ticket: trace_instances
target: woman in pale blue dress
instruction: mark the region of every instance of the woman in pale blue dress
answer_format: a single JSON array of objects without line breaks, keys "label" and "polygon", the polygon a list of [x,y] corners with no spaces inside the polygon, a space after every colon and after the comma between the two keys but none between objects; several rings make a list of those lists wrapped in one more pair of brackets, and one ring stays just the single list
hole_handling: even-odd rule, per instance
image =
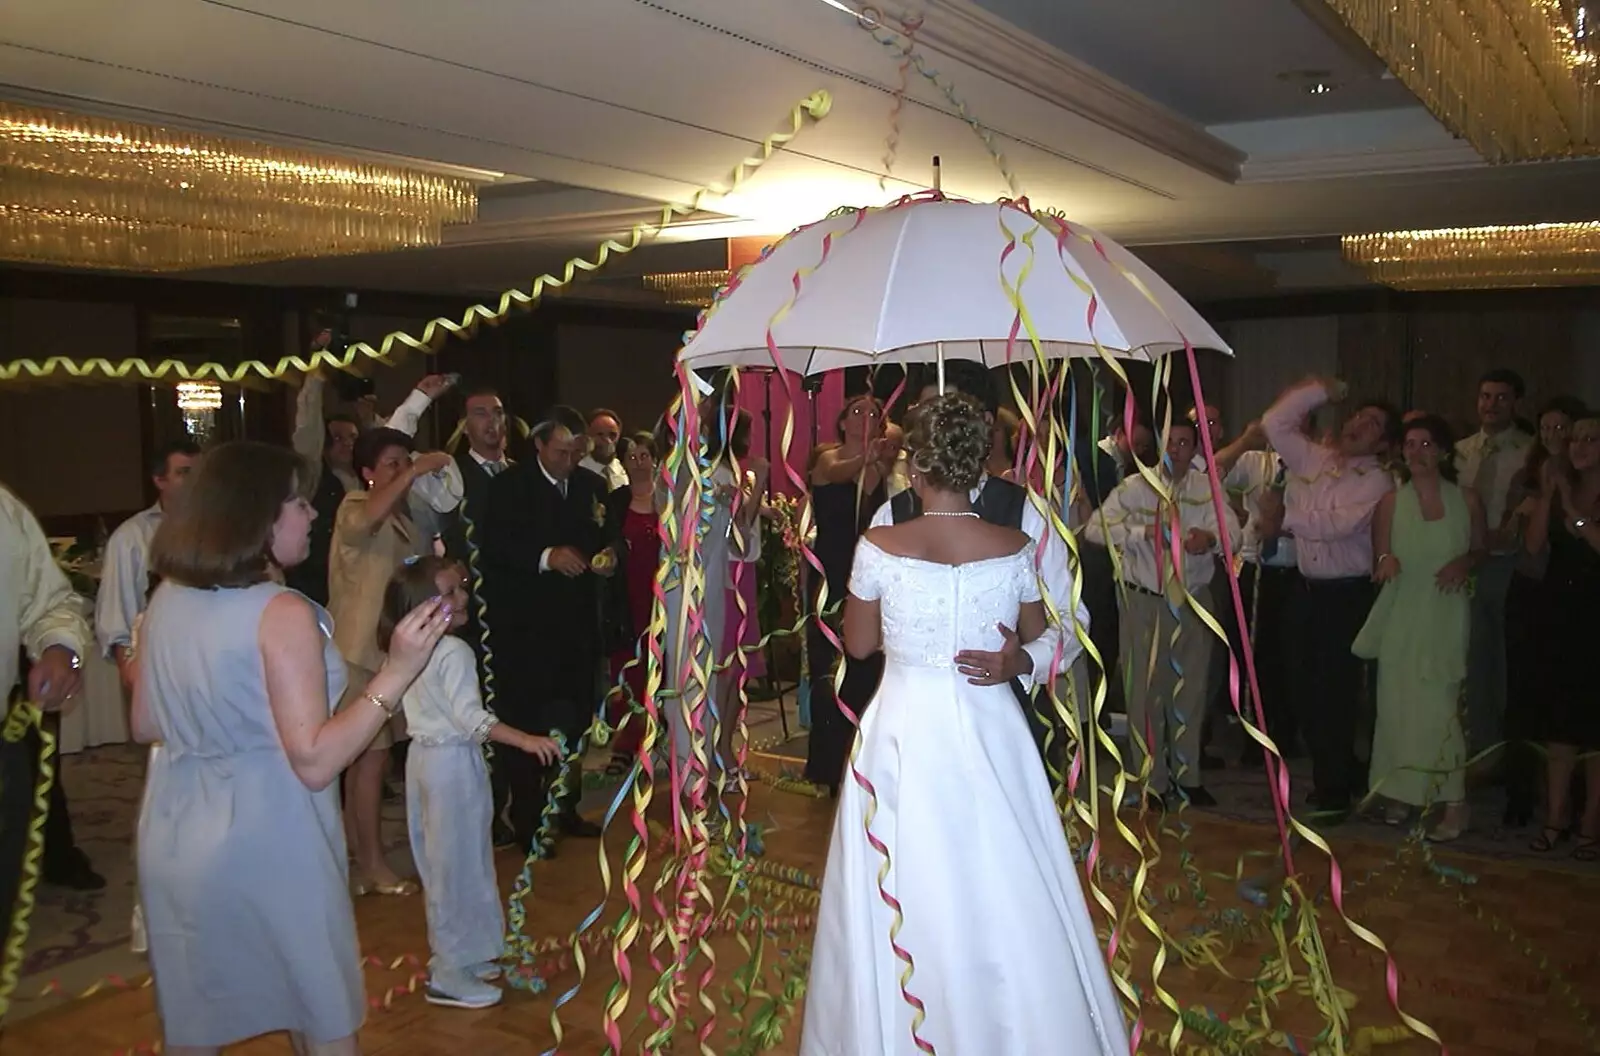
[{"label": "woman in pale blue dress", "polygon": [[282,570],[305,559],[314,512],[298,491],[299,458],[286,448],[231,442],[207,455],[181,506],[164,520],[152,543],[152,567],[163,579],[145,615],[133,705],[135,739],[164,745],[150,770],[137,839],[139,882],[166,1053],[199,1056],[255,1035],[288,1030],[296,1053],[353,1056],[366,1005],[349,890],[345,841],[334,781],[389,719],[449,624],[449,612],[437,599],[414,610],[395,630],[388,660],[367,685],[360,706],[331,715],[346,680],[325,611],[282,584]]}]

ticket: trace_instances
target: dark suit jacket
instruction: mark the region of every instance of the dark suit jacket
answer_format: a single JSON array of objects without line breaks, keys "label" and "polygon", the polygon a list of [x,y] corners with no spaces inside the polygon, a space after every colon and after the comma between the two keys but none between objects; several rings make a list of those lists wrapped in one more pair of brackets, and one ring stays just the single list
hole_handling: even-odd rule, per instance
[{"label": "dark suit jacket", "polygon": [[611,548],[617,559],[616,571],[606,586],[605,608],[603,613],[605,645],[608,653],[624,647],[631,647],[642,628],[635,627],[630,608],[628,585],[628,563],[631,557],[623,532],[624,519],[632,499],[631,487],[625,485],[610,492],[606,497],[605,545]]},{"label": "dark suit jacket", "polygon": [[299,565],[286,571],[285,580],[287,584],[325,607],[329,600],[329,566],[333,531],[338,509],[346,494],[344,485],[324,460],[311,503],[317,514],[310,530],[310,544],[307,559]]},{"label": "dark suit jacket", "polygon": [[601,654],[600,607],[601,578],[590,572],[573,578],[554,571],[540,572],[540,557],[549,547],[572,546],[588,558],[605,548],[604,482],[591,472],[576,468],[569,480],[565,499],[536,460],[519,463],[492,479],[477,527],[497,690],[502,715],[519,728],[535,730],[558,725],[571,734],[577,721],[594,709],[595,671]]}]

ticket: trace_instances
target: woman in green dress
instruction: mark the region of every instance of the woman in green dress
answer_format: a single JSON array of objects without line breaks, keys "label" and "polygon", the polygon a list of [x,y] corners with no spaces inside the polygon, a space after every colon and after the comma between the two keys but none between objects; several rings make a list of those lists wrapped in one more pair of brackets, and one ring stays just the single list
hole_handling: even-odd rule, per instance
[{"label": "woman in green dress", "polygon": [[1403,484],[1381,502],[1374,519],[1375,580],[1384,586],[1352,650],[1356,655],[1378,661],[1377,712],[1369,775],[1372,791],[1388,800],[1386,821],[1401,824],[1415,808],[1443,805],[1442,816],[1427,834],[1431,840],[1455,839],[1465,828],[1465,743],[1457,702],[1466,672],[1470,622],[1469,579],[1486,550],[1485,514],[1477,494],[1456,484],[1452,435],[1444,420],[1428,414],[1405,425]]}]

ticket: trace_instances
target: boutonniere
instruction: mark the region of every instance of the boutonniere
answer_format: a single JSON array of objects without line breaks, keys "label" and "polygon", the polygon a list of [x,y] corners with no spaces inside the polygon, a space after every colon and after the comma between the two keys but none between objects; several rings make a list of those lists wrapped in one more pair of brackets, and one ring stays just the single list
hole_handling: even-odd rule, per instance
[{"label": "boutonniere", "polygon": [[603,502],[596,500],[593,506],[592,516],[597,526],[604,527],[607,517],[607,512],[605,504]]}]

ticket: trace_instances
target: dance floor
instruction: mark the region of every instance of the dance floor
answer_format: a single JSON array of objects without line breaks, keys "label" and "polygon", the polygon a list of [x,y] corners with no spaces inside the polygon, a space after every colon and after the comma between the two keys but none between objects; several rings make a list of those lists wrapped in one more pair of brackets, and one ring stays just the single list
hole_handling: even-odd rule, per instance
[{"label": "dance floor", "polygon": [[[1347,912],[1384,938],[1398,959],[1401,1006],[1438,1030],[1454,1053],[1559,1054],[1597,1051],[1590,1023],[1600,998],[1600,882],[1586,872],[1446,853],[1430,868],[1421,849],[1369,840],[1355,826],[1329,831],[1344,870]],[[1170,832],[1147,887],[1150,914],[1175,941],[1210,932],[1216,961],[1189,968],[1173,949],[1160,982],[1182,1004],[1236,1016],[1258,998],[1262,961],[1280,942],[1234,879],[1240,863],[1276,906],[1272,829],[1189,810],[1187,835]],[[361,1037],[365,1053],[396,1056],[468,1051],[483,1056],[545,1052],[553,1046],[552,997],[579,982],[569,958],[546,959],[550,992],[537,996],[513,990],[499,1008],[478,1012],[435,1008],[412,991],[427,947],[422,905],[418,898],[366,898],[356,907],[374,1007]],[[30,1015],[5,1030],[6,1056],[147,1052],[160,1031],[149,988],[111,989]],[[1422,1038],[1395,1038],[1397,1018],[1385,998],[1381,957],[1349,932],[1326,901],[1327,861],[1303,845],[1295,859],[1302,887],[1317,903],[1335,984],[1344,991],[1355,1052],[1420,1053],[1436,1050]],[[697,1030],[708,1025],[702,995],[715,1007],[706,1051],[794,1053],[798,1045],[800,1008],[775,1015],[759,994],[734,1015],[742,999],[734,975],[749,959],[736,934],[725,930],[707,938],[717,966],[703,991],[695,982],[709,962],[697,957],[684,977],[682,995]],[[567,933],[603,899],[595,841],[567,841],[554,860],[535,864],[526,933],[535,939]],[[821,874],[831,819],[831,803],[759,784],[752,786],[746,817],[763,825],[766,861]],[[813,901],[802,888],[773,881],[752,896],[779,924],[766,934],[759,989],[775,995],[802,964]],[[586,980],[560,1011],[564,1053],[604,1052],[603,1010],[616,978],[608,943],[591,950]],[[1310,998],[1304,959],[1292,955],[1293,976],[1280,978],[1271,1020],[1306,1052],[1322,1022]],[[651,1032],[644,1004],[658,973],[648,965],[649,911],[645,938],[633,948],[633,996],[620,1022],[629,1053]],[[1120,905],[1127,892],[1131,853],[1112,849],[1102,874],[1105,890]],[[1136,982],[1148,996],[1154,940],[1136,924],[1130,932]],[[614,869],[626,836],[619,825],[605,841],[613,862],[613,886],[602,923],[623,905]],[[252,1054],[288,1052],[286,1040],[268,1037],[229,1051]],[[1171,1015],[1147,1005],[1147,1032],[1170,1031]],[[498,860],[506,891],[523,863],[505,853]],[[1186,1051],[1215,1051],[1201,1030],[1185,1031]],[[700,1051],[687,1029],[680,1029],[669,1052]],[[647,894],[663,860],[654,853],[641,878]],[[1292,950],[1296,924],[1291,918],[1281,933]],[[764,1017],[768,1035],[753,1038],[751,1024]],[[1148,1033],[1144,1052],[1167,1047]],[[769,757],[757,763],[773,771],[782,763]]]}]

